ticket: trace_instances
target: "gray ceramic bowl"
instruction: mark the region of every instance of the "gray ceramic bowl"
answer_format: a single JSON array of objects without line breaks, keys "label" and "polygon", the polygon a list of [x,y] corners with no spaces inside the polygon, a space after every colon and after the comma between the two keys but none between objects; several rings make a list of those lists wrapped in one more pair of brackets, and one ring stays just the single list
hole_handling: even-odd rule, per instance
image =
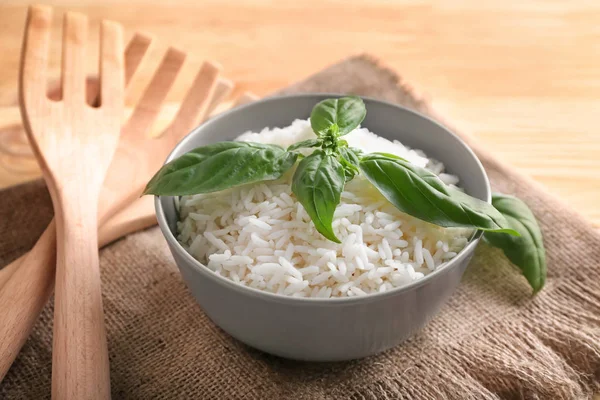
[{"label": "gray ceramic bowl", "polygon": [[[212,321],[236,339],[265,352],[292,359],[318,361],[333,361],[355,359],[375,354],[397,345],[420,329],[433,317],[456,288],[481,236],[477,233],[469,244],[453,259],[435,272],[409,285],[382,293],[362,297],[327,299],[294,298],[264,292],[239,285],[216,274],[190,256],[177,241],[175,236],[177,217],[173,197],[158,197],[155,203],[158,222],[187,286]],[[362,125],[381,136],[398,140],[411,147],[422,149],[430,156],[442,161],[450,173],[458,175],[462,185],[469,194],[487,201],[491,198],[489,182],[481,163],[463,141],[441,125],[419,114],[395,105],[366,98],[367,116]],[[169,157],[169,161],[196,147],[219,141],[231,140],[248,130],[259,131],[266,127],[285,127],[298,118],[308,118],[312,108],[317,102],[332,96],[313,94],[269,98],[241,107],[212,119],[197,128],[178,144]]]}]

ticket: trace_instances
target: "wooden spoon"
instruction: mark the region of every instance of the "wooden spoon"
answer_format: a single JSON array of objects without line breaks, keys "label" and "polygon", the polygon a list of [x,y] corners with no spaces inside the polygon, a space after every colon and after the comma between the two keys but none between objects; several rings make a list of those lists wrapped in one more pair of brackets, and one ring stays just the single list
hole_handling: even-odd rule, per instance
[{"label": "wooden spoon", "polygon": [[[198,74],[178,112],[171,124],[158,138],[150,138],[147,134],[185,57],[183,53],[171,48],[167,53],[123,130],[122,136],[105,181],[98,218],[104,221],[140,194],[146,182],[160,166],[175,143],[205,116],[207,105],[210,99],[218,71],[217,67],[210,63],[205,63]],[[52,268],[52,255],[44,257],[51,248],[47,242],[53,240],[52,233],[42,235],[36,246],[42,250],[34,248],[23,264],[18,269],[0,294],[0,307],[10,311],[0,316],[0,336],[8,339],[0,342],[0,378],[5,374],[30,332],[53,288],[51,276]],[[132,214],[126,219],[121,215],[117,223],[103,224],[100,233],[100,242],[118,237],[118,229],[124,234],[135,228],[146,227],[152,219],[146,211]],[[16,270],[18,266],[10,264],[9,268]]]},{"label": "wooden spoon", "polygon": [[52,397],[56,399],[110,399],[109,362],[103,311],[97,242],[97,229],[98,199],[105,175],[117,145],[124,106],[124,70],[122,29],[117,23],[102,21],[100,37],[100,87],[101,105],[95,109],[86,103],[86,68],[87,19],[83,14],[65,13],[63,25],[62,84],[62,100],[58,103],[47,98],[46,73],[50,40],[51,8],[33,5],[29,10],[22,53],[20,73],[20,105],[27,134],[39,162],[51,196],[55,212],[57,252],[53,350]]}]

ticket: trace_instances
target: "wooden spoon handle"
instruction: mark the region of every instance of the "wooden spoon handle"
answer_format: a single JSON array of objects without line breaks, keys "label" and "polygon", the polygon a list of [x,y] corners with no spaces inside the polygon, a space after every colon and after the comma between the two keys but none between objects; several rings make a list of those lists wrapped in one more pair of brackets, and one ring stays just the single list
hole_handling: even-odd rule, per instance
[{"label": "wooden spoon handle", "polygon": [[61,199],[59,207],[55,208],[56,216],[57,251],[53,348],[52,395],[53,399],[110,399],[110,380],[108,352],[102,300],[97,241],[97,214],[95,209],[91,209],[89,203],[84,205],[81,197],[71,203],[66,196]]}]

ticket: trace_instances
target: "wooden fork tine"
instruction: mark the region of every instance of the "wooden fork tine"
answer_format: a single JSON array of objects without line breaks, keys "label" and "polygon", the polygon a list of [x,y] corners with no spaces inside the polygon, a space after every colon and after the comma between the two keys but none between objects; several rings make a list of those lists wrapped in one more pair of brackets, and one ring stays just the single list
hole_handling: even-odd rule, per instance
[{"label": "wooden fork tine", "polygon": [[[140,65],[153,41],[153,37],[149,35],[137,32],[130,40],[126,48],[124,56],[125,60],[125,78],[126,92],[129,87],[129,83]],[[86,97],[89,104],[95,106],[99,106],[99,90],[97,77],[93,76],[87,78],[87,93]],[[62,91],[60,83],[53,82],[48,93],[48,97],[53,100],[60,100],[62,96]]]},{"label": "wooden fork tine", "polygon": [[167,129],[166,134],[172,135],[178,140],[186,134],[202,120],[204,119],[207,114],[210,101],[213,96],[218,75],[220,71],[220,67],[211,62],[204,62],[194,81],[186,94],[172,123]]},{"label": "wooden fork tine", "polygon": [[125,84],[128,85],[146,54],[153,41],[153,37],[147,34],[138,32],[134,34],[127,46],[125,52]]},{"label": "wooden fork tine", "polygon": [[85,101],[86,89],[86,77],[85,66],[87,39],[87,17],[79,13],[69,12],[64,15],[63,28],[62,65],[62,73],[61,77],[63,98],[65,102],[79,105]]},{"label": "wooden fork tine", "polygon": [[218,105],[224,101],[229,95],[232,92],[234,85],[232,82],[225,78],[219,78],[217,82],[213,97],[211,103],[208,108],[207,115],[211,115]]},{"label": "wooden fork tine", "polygon": [[[19,83],[21,87],[19,91],[20,95],[32,96],[41,102],[46,96],[46,85],[50,38],[51,34],[52,10],[50,7],[37,5],[29,7],[26,24],[26,31],[24,37],[23,48],[21,56],[21,73]],[[22,97],[19,101],[23,102]]]},{"label": "wooden fork tine", "polygon": [[[126,124],[123,131],[128,133],[131,131],[137,135],[143,136],[148,133],[160,111],[163,103],[179,72],[186,58],[186,53],[172,47],[170,47],[167,51],[160,64]],[[136,127],[132,130],[128,127]]]},{"label": "wooden fork tine", "polygon": [[[100,72],[99,76],[100,80],[100,103],[103,108],[110,108],[114,109],[106,112],[123,112],[119,110],[113,108],[121,109],[124,105],[124,64],[123,35],[121,24],[111,21],[103,20],[101,24],[100,41]],[[104,99],[121,99],[121,101],[104,101]]]}]

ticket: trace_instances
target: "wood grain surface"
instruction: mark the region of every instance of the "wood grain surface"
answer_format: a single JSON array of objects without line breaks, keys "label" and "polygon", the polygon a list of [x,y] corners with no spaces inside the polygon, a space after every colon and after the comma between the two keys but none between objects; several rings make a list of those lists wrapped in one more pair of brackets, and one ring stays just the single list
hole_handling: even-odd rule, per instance
[{"label": "wood grain surface", "polygon": [[[379,58],[432,101],[437,110],[458,128],[476,135],[502,158],[542,183],[600,226],[600,133],[596,123],[600,108],[600,1],[574,1],[534,0],[525,2],[500,0],[479,1],[473,0],[443,1],[407,0],[213,0],[209,1],[115,0],[53,0],[45,2],[56,7],[56,15],[67,9],[86,13],[97,26],[102,17],[122,22],[130,35],[135,30],[147,31],[160,39],[152,57],[157,64],[167,44],[175,44],[193,56],[180,77],[187,80],[203,59],[219,60],[228,78],[237,83],[236,92],[248,90],[263,96],[351,54],[367,52]],[[16,102],[17,74],[27,2],[4,0],[0,6],[0,126],[4,124]],[[17,156],[4,154],[0,168],[0,188],[36,176],[29,166],[11,164]],[[59,63],[58,40],[54,40],[51,70],[58,73]],[[142,93],[144,78],[149,78],[152,65],[131,94],[130,102]],[[168,101],[178,101],[186,90],[182,85],[176,85]],[[90,56],[88,70],[94,74],[97,60]],[[17,135],[3,133],[0,139],[18,141]],[[89,43],[97,42],[97,30],[91,29]],[[55,17],[57,39],[59,19]],[[26,171],[9,172],[12,168]]]}]

